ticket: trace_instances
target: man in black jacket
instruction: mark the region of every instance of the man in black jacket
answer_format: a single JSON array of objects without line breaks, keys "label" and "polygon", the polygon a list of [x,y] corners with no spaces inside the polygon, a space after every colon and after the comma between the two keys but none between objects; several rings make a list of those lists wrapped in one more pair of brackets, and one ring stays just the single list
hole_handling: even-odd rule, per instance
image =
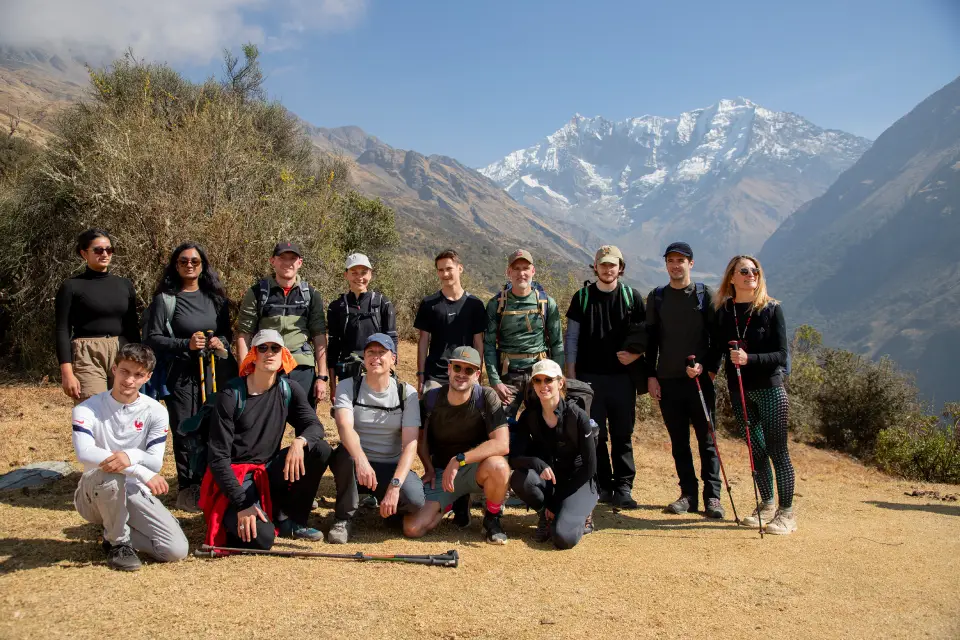
[{"label": "man in black jacket", "polygon": [[645,313],[642,295],[621,281],[625,266],[622,254],[616,246],[604,245],[597,251],[593,267],[598,280],[574,294],[566,314],[568,321],[565,344],[567,376],[589,383],[594,391],[590,417],[599,425],[599,442],[597,448],[597,476],[601,501],[623,509],[634,509],[639,506],[632,496],[633,481],[636,475],[632,444],[635,419],[636,387],[627,368],[640,358],[642,354],[628,352],[624,348],[630,326],[644,321]]},{"label": "man in black jacket", "polygon": [[669,433],[681,492],[680,497],[665,508],[668,513],[680,514],[699,511],[698,483],[689,442],[689,427],[693,424],[699,447],[705,516],[713,518],[721,518],[725,515],[720,502],[721,489],[718,458],[693,378],[698,378],[697,370],[686,366],[688,356],[695,355],[703,370],[699,379],[709,410],[713,413],[715,402],[713,379],[719,367],[719,359],[710,357],[710,339],[716,319],[712,304],[713,290],[701,283],[692,283],[693,251],[687,243],[675,242],[667,247],[664,256],[670,280],[669,285],[658,287],[649,294],[646,307],[648,388],[651,397],[659,401],[665,424]]},{"label": "man in black jacket", "polygon": [[[282,535],[316,541],[324,539],[321,531],[305,526],[321,479],[333,451],[324,439],[324,430],[302,387],[296,382],[278,373],[294,369],[296,364],[277,330],[261,330],[252,338],[250,355],[241,366],[240,385],[228,387],[219,393],[210,423],[208,469],[202,485],[200,503],[208,525],[207,544],[269,549],[274,544],[274,522]],[[281,440],[288,421],[294,428],[296,436],[289,447],[281,450]]]}]

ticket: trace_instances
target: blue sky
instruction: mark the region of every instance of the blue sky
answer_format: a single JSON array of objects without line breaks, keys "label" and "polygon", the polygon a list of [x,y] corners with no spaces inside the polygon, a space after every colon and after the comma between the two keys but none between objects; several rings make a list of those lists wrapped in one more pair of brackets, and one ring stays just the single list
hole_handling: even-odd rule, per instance
[{"label": "blue sky", "polygon": [[918,102],[960,74],[960,4],[934,1],[808,2],[794,8],[779,8],[772,2],[706,2],[660,3],[638,2],[425,2],[373,1],[353,28],[313,35],[298,48],[267,53],[263,61],[269,73],[268,90],[301,116],[319,126],[358,125],[393,146],[449,155],[477,167],[530,144],[564,124],[576,112],[616,119],[647,114],[672,115],[741,94],[771,109],[793,111],[820,125],[874,138]]}]

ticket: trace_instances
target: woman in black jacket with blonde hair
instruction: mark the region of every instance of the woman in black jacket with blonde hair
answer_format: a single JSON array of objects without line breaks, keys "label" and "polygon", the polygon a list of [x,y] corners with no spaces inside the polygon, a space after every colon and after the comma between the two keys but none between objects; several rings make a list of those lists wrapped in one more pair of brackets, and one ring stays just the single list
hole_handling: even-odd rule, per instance
[{"label": "woman in black jacket with blonde hair", "polygon": [[[729,261],[714,300],[717,316],[716,330],[711,343],[716,346],[718,357],[726,357],[726,374],[733,412],[742,431],[746,434],[746,426],[735,364],[739,365],[750,432],[758,489],[763,502],[752,515],[742,519],[740,524],[757,527],[759,518],[767,533],[783,535],[792,533],[797,528],[793,505],[795,473],[788,449],[788,420],[789,402],[784,386],[784,374],[787,363],[787,342],[785,318],[779,302],[768,295],[763,271],[759,261],[751,256],[739,255]],[[771,461],[775,470],[779,505],[775,506]]]}]

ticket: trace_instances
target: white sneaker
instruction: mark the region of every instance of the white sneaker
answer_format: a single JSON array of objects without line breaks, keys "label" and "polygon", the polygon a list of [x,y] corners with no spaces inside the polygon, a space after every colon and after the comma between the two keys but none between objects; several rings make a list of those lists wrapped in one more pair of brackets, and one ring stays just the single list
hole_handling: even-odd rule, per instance
[{"label": "white sneaker", "polygon": [[[774,502],[762,502],[759,511],[760,518],[765,525],[773,520],[777,512],[777,510]],[[758,515],[758,511],[756,508],[751,515],[740,519],[740,525],[755,528],[759,526]]]},{"label": "white sneaker", "polygon": [[775,535],[787,535],[797,530],[796,520],[794,514],[793,509],[778,509],[772,521],[767,524],[764,529],[765,533]]}]

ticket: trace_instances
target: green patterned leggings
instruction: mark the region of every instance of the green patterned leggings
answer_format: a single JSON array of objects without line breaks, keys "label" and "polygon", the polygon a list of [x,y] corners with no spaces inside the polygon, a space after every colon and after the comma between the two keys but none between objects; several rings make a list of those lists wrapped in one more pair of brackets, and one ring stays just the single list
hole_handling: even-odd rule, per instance
[{"label": "green patterned leggings", "polygon": [[[757,472],[757,482],[761,497],[766,503],[774,500],[771,460],[776,471],[777,491],[779,495],[779,507],[784,508],[792,508],[795,480],[795,474],[787,446],[788,438],[788,414],[789,404],[786,390],[781,386],[745,392],[747,410],[750,423],[754,465]],[[739,394],[739,388],[730,388],[732,408],[742,433],[745,437],[745,428]]]}]

